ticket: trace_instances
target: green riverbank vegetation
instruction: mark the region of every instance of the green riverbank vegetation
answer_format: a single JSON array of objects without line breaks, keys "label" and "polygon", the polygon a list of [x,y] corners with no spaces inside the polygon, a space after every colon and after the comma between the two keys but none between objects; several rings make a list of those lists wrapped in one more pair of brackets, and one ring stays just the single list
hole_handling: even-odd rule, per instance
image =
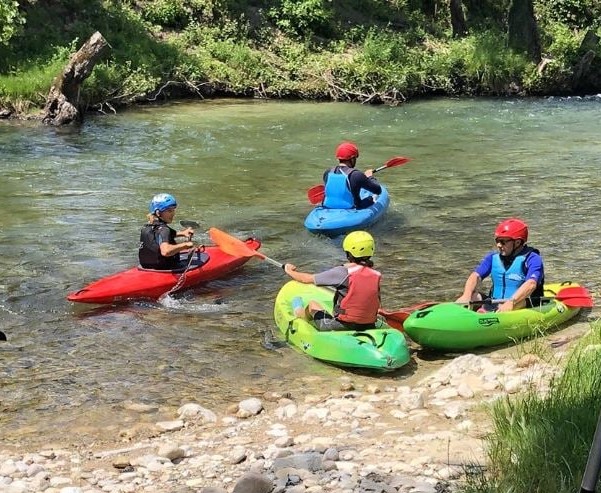
[{"label": "green riverbank vegetation", "polygon": [[132,0],[0,0],[0,109],[17,114],[42,108],[52,81],[75,51],[97,30],[111,46],[81,88],[81,102],[89,109],[111,110],[119,106],[184,97],[254,97],[352,101],[394,104],[418,97],[442,95],[544,95],[593,94],[601,91],[601,49],[599,45],[601,2],[593,0]]},{"label": "green riverbank vegetation", "polygon": [[579,491],[593,437],[601,408],[601,323],[595,322],[589,333],[580,340],[568,359],[564,371],[551,381],[548,392],[541,395],[539,382],[533,382],[533,389],[521,397],[508,396],[492,405],[491,414],[494,428],[487,440],[489,465],[486,471],[474,474],[470,477],[464,493],[573,493]]}]

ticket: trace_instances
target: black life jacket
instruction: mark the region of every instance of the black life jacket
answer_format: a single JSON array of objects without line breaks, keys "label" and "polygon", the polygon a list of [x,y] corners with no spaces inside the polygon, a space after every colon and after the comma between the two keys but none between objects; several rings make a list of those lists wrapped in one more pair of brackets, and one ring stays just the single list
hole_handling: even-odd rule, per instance
[{"label": "black life jacket", "polygon": [[168,228],[169,232],[169,244],[175,244],[176,231],[158,218],[152,223],[147,224],[141,229],[139,251],[139,262],[142,267],[147,269],[168,270],[177,269],[179,266],[179,255],[168,257],[161,255],[159,242],[160,232],[164,228]]}]

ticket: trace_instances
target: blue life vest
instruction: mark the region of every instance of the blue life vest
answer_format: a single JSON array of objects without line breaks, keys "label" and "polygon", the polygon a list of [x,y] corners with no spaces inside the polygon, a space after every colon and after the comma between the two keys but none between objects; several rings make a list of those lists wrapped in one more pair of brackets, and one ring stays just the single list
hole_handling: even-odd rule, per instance
[{"label": "blue life vest", "polygon": [[350,185],[348,175],[337,166],[330,170],[327,176],[325,187],[325,198],[323,204],[326,208],[343,209],[350,209],[354,207],[354,199],[350,189]]},{"label": "blue life vest", "polygon": [[[496,299],[508,299],[512,297],[519,288],[526,280],[527,269],[526,262],[529,255],[533,252],[539,253],[539,250],[527,247],[515,257],[511,265],[506,269],[499,253],[495,254],[492,259],[491,279],[492,281],[491,298]],[[542,296],[543,286],[543,278],[535,290],[530,297],[538,297]]]}]

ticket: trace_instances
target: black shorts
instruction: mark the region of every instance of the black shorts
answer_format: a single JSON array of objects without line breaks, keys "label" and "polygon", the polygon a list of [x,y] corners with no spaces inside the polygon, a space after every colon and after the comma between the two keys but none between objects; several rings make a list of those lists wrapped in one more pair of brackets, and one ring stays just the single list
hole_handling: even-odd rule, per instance
[{"label": "black shorts", "polygon": [[333,331],[337,330],[356,331],[366,330],[375,328],[375,324],[360,324],[344,323],[335,318],[332,314],[322,310],[317,312],[313,316],[313,320],[316,327],[319,331]]}]

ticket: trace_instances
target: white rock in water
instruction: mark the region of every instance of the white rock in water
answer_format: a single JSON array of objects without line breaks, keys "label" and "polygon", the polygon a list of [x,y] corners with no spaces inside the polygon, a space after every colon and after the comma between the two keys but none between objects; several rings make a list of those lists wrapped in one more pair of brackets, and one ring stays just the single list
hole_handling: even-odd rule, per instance
[{"label": "white rock in water", "polygon": [[178,410],[178,415],[180,419],[193,418],[201,418],[203,422],[216,422],[217,418],[216,414],[208,409],[198,404],[194,403],[188,403],[181,406]]},{"label": "white rock in water", "polygon": [[239,404],[239,410],[244,411],[253,415],[257,415],[263,410],[263,406],[261,400],[257,398],[251,398],[243,400]]}]

